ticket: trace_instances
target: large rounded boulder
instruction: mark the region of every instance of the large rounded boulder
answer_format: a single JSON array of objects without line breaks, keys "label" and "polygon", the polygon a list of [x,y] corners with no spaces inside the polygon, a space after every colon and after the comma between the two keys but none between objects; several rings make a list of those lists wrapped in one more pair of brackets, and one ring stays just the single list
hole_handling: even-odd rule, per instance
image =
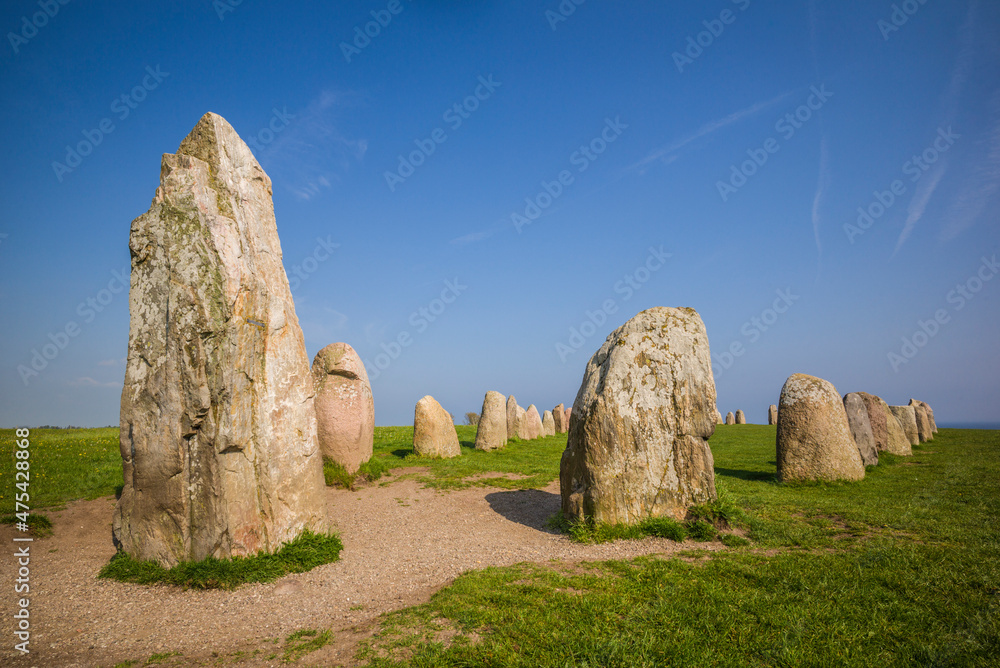
[{"label": "large rounded boulder", "polygon": [[500,392],[490,391],[485,396],[477,428],[475,443],[476,449],[486,451],[499,449],[506,445],[507,437],[506,399]]},{"label": "large rounded boulder", "polygon": [[334,343],[325,347],[315,356],[312,366],[319,445],[323,455],[339,463],[350,473],[357,472],[361,464],[368,461],[373,453],[374,417],[373,397],[367,373],[360,358],[351,346],[345,343]]},{"label": "large rounded boulder", "polygon": [[413,444],[415,453],[422,456],[441,458],[451,458],[461,455],[460,445],[452,416],[430,395],[424,397],[416,404],[415,411]]},{"label": "large rounded boulder", "polygon": [[864,465],[851,433],[847,416],[840,395],[832,384],[822,379],[804,374],[792,374],[782,388],[779,404],[776,444],[778,478],[783,481],[814,481],[861,480],[865,473]]},{"label": "large rounded boulder", "polygon": [[560,480],[563,513],[566,518],[604,523],[636,523],[648,517],[664,516],[682,520],[691,506],[716,499],[713,459],[707,440],[714,433],[716,396],[707,334],[701,318],[694,309],[656,307],[640,313],[613,332],[588,362],[571,414],[567,447],[561,459]]},{"label": "large rounded boulder", "polygon": [[878,465],[878,452],[865,402],[859,393],[851,393],[844,396],[843,401],[851,432],[865,466]]}]

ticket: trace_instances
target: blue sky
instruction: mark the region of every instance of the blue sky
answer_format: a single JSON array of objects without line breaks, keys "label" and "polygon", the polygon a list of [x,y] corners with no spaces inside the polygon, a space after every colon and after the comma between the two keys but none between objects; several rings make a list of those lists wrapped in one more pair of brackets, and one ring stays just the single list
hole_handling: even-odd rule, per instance
[{"label": "blue sky", "polygon": [[801,371],[828,379],[843,393],[865,389],[897,404],[917,396],[934,406],[939,422],[996,421],[1000,395],[1000,303],[998,207],[1000,196],[1000,5],[972,0],[886,2],[721,0],[693,3],[375,1],[334,3],[190,0],[160,3],[14,0],[0,10],[1,133],[0,304],[5,324],[0,356],[0,425],[116,425],[127,348],[128,300],[116,277],[128,264],[129,222],[147,210],[157,186],[161,153],[172,153],[205,111],[220,113],[250,142],[273,183],[278,229],[309,356],[333,341],[350,342],[366,362],[373,386],[377,424],[408,424],[416,401],[430,393],[455,415],[479,410],[485,391],[494,389],[544,409],[574,399],[587,360],[614,328],[651,306],[691,306],[705,320],[715,364],[719,408],[761,423],[788,375]]}]

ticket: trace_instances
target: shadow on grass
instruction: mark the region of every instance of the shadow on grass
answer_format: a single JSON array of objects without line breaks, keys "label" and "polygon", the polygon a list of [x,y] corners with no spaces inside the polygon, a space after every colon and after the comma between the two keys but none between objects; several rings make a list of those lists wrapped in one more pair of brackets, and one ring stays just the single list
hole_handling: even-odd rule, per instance
[{"label": "shadow on grass", "polygon": [[757,481],[777,483],[777,476],[775,472],[768,472],[752,471],[715,467],[715,471],[716,475],[736,478],[748,481]]},{"label": "shadow on grass", "polygon": [[548,520],[561,509],[561,499],[559,494],[552,493],[537,489],[522,489],[518,490],[489,493],[485,497],[492,510],[513,522],[547,533],[554,533],[548,525]]}]

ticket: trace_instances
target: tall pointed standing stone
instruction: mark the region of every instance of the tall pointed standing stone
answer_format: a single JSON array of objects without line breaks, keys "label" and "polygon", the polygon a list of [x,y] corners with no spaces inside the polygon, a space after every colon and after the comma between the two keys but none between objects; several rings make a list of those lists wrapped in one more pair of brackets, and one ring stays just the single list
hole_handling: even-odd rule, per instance
[{"label": "tall pointed standing stone", "polygon": [[503,448],[508,441],[505,399],[501,393],[494,391],[489,391],[485,396],[478,423],[475,444],[476,449],[488,451]]},{"label": "tall pointed standing stone", "polygon": [[246,145],[226,121],[211,112],[203,117],[174,154],[163,155],[159,186],[149,211],[132,222],[129,349],[121,406],[120,441],[125,482],[112,525],[117,545],[135,558],[174,566],[178,561],[272,552],[307,529],[326,529],[322,462],[317,440],[310,366],[284,269],[271,196],[271,182]]}]

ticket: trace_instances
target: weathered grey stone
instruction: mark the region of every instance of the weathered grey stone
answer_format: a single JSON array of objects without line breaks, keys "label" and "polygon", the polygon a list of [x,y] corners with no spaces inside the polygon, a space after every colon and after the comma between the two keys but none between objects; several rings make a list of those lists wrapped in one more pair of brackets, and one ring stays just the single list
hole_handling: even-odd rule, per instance
[{"label": "weathered grey stone", "polygon": [[732,425],[736,424],[736,422],[734,414],[730,411],[729,413],[728,411],[725,420],[725,424],[728,425]]},{"label": "weathered grey stone", "polygon": [[819,480],[824,481],[847,480],[861,480],[865,474],[864,464],[850,431],[848,420],[840,395],[832,384],[822,379],[803,374],[794,374],[786,380],[780,396],[776,440],[777,477],[783,481]]},{"label": "weathered grey stone", "polygon": [[920,441],[916,418],[916,414],[913,406],[891,406],[890,404],[889,408],[891,412],[897,419],[905,434],[910,445],[918,445]]},{"label": "weathered grey stone", "polygon": [[566,433],[568,429],[568,421],[566,417],[564,404],[560,403],[551,412],[553,416],[555,431],[558,434]]},{"label": "weathered grey stone", "polygon": [[746,420],[745,415],[743,411],[738,409],[735,414],[735,423],[741,425],[746,424]]},{"label": "weathered grey stone", "polygon": [[543,427],[541,419],[535,406],[532,403],[528,408],[519,410],[518,415],[518,437],[523,440],[532,440],[542,437]]},{"label": "weathered grey stone", "polygon": [[554,417],[552,411],[545,410],[541,420],[542,428],[542,436],[553,436],[556,432]]},{"label": "weathered grey stone", "polygon": [[589,518],[602,523],[635,523],[652,516],[667,516],[682,520],[690,506],[716,499],[713,459],[707,440],[714,433],[716,395],[707,335],[700,317],[694,309],[656,307],[640,313],[613,332],[587,364],[584,379],[573,406],[567,448],[561,459],[560,478],[563,515],[568,518]]},{"label": "weathered grey stone", "polygon": [[129,242],[132,259],[128,358],[121,403],[120,443],[125,483],[114,514],[113,535],[120,548],[135,558],[171,566],[180,561],[229,557],[274,551],[306,529],[321,531],[327,529],[321,454],[318,446],[309,361],[285,274],[271,197],[271,182],[248,148],[226,120],[209,112],[198,123],[176,153],[162,156],[159,186],[149,211],[132,222]]},{"label": "weathered grey stone", "polygon": [[769,406],[768,413],[768,425],[777,425],[777,420],[778,411],[776,405],[773,404]]},{"label": "weathered grey stone", "polygon": [[925,403],[911,398],[909,404],[914,407],[919,439],[921,443],[933,440],[933,431],[928,409]]},{"label": "weathered grey stone", "polygon": [[864,400],[876,445],[879,452],[887,452],[895,455],[908,456],[913,453],[908,439],[902,427],[884,400],[877,396],[862,392],[858,392],[859,396]]},{"label": "weathered grey stone", "polygon": [[339,463],[350,473],[356,473],[361,464],[368,461],[373,453],[374,413],[373,398],[368,376],[361,360],[351,346],[345,343],[333,343],[322,349],[314,359],[312,367],[313,381],[316,393],[315,402],[319,446],[323,455]]},{"label": "weathered grey stone", "polygon": [[475,443],[476,449],[489,451],[505,447],[507,440],[507,430],[506,403],[504,395],[495,391],[489,391],[485,396],[477,428]]},{"label": "weathered grey stone", "polygon": [[451,458],[461,455],[460,445],[453,418],[432,396],[427,395],[416,404],[415,411],[413,445],[415,453],[422,456],[440,458]]},{"label": "weathered grey stone", "polygon": [[507,400],[506,407],[507,437],[511,439],[517,438],[518,416],[518,405],[514,395],[510,395]]},{"label": "weathered grey stone", "polygon": [[865,401],[858,393],[849,393],[843,397],[844,407],[846,412],[851,433],[858,448],[859,453],[865,466],[873,466],[878,464],[878,453]]}]

